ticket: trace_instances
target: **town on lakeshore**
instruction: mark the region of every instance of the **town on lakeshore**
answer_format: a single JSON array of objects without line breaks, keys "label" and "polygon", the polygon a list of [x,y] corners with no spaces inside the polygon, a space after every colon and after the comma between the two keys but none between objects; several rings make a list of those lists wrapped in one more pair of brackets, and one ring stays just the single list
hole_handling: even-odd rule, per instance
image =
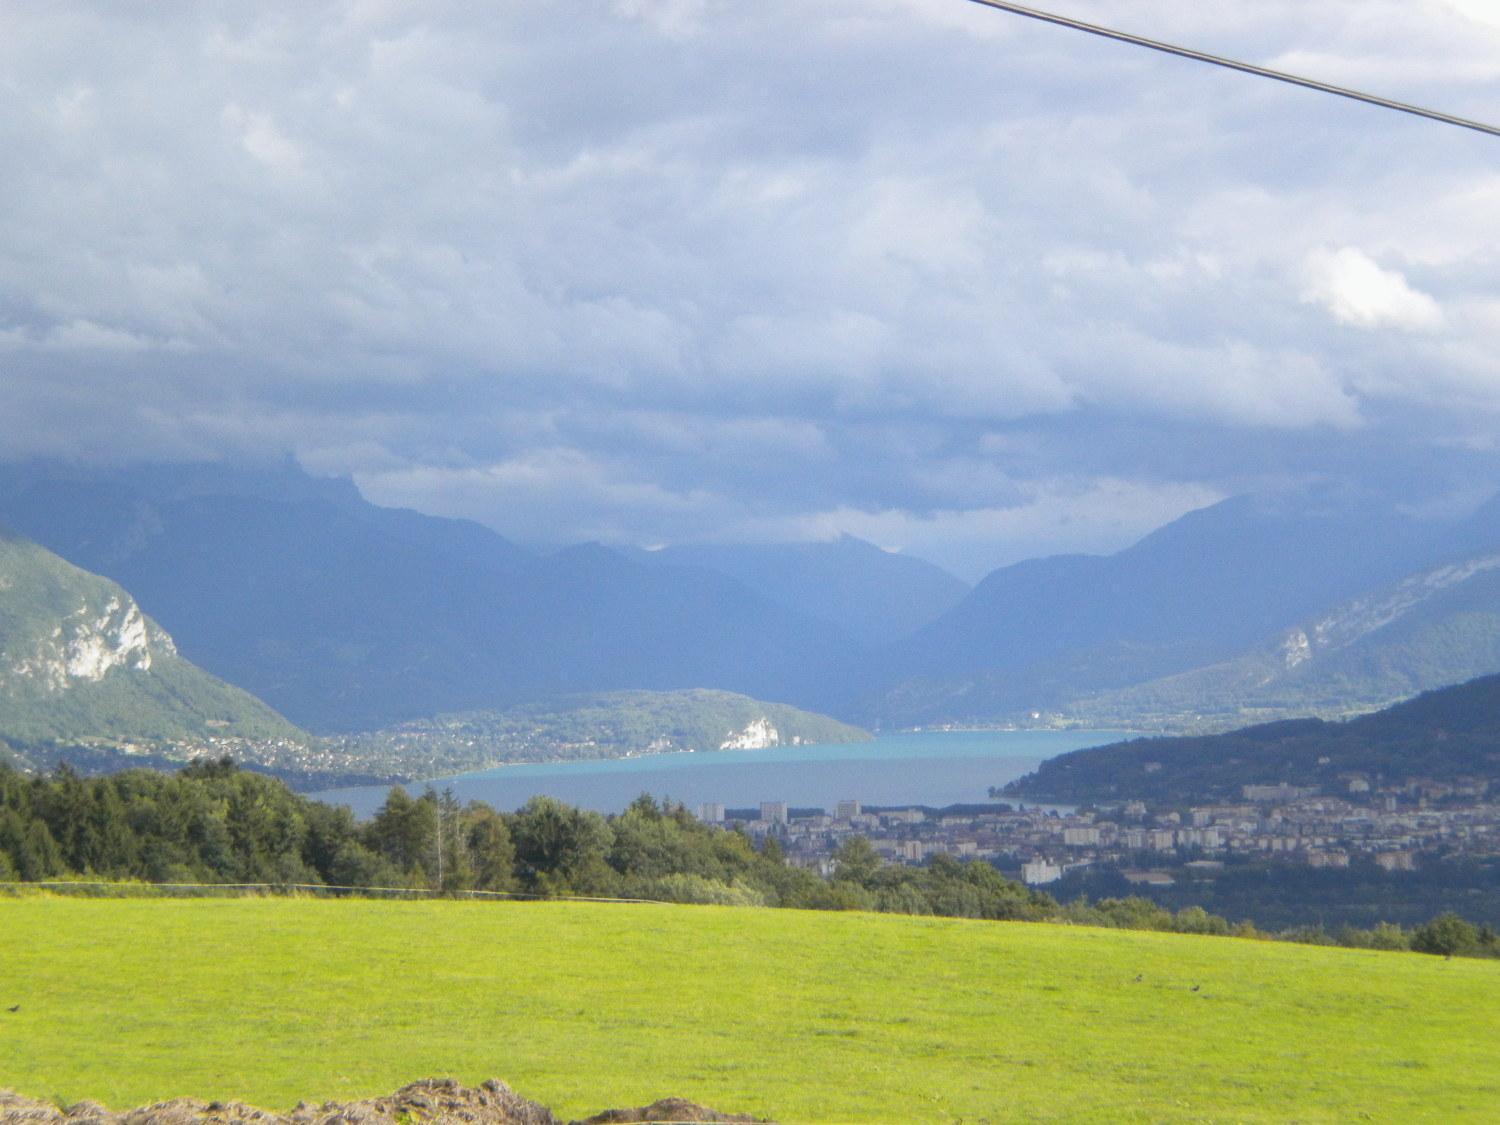
[{"label": "town on lakeshore", "polygon": [[1500,856],[1500,802],[1485,800],[1493,787],[1486,779],[1472,778],[1449,783],[1417,779],[1395,787],[1376,789],[1364,776],[1350,776],[1343,795],[1320,794],[1315,788],[1276,784],[1244,785],[1240,801],[1153,810],[1143,801],[1128,801],[1090,811],[1054,806],[996,803],[992,808],[970,804],[939,810],[920,808],[864,808],[858,800],[841,800],[833,810],[790,809],[784,801],[762,802],[756,810],[728,809],[718,802],[699,805],[698,817],[706,822],[740,827],[756,839],[777,838],[790,861],[828,875],[836,868],[835,853],[851,836],[864,836],[887,862],[917,866],[938,855],[987,860],[1030,885],[1055,883],[1068,873],[1093,868],[1117,868],[1129,882],[1145,886],[1171,885],[1176,877],[1166,868],[1181,867],[1201,877],[1221,868],[1226,857],[1261,858],[1287,865],[1339,869],[1366,859],[1388,872],[1414,871],[1423,860]]}]

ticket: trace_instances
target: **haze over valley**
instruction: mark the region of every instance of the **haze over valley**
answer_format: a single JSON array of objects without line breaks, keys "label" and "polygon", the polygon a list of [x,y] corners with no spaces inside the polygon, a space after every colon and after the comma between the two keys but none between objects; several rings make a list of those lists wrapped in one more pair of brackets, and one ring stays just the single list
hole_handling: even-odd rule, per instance
[{"label": "haze over valley", "polygon": [[[0,471],[0,521],[31,540],[28,557],[76,583],[92,571],[171,635],[174,653],[258,699],[303,731],[339,740],[350,771],[410,777],[528,757],[484,723],[469,730],[470,754],[442,757],[432,737],[413,734],[443,716],[500,713],[603,692],[715,690],[811,710],[868,730],[955,726],[1086,726],[1174,731],[1223,729],[1261,719],[1364,712],[1431,689],[1500,670],[1500,505],[1491,500],[1448,516],[1413,516],[1395,504],[1312,489],[1234,498],[1188,514],[1114,555],[1048,557],[999,568],[971,588],[934,565],[845,537],[822,543],[625,550],[592,543],[538,552],[474,523],[370,505],[351,482],[313,477],[295,466],[155,465],[115,471],[30,462]],[[107,730],[92,719],[38,726],[18,714],[4,734],[12,742],[95,743]],[[14,580],[0,594],[13,613],[63,631],[72,608]],[[97,671],[99,681],[155,685],[150,669],[125,660]],[[46,680],[16,640],[7,650],[13,683]],[[165,721],[121,730],[143,739],[180,738],[188,728]],[[674,746],[671,720],[617,751]],[[213,728],[220,735],[253,730],[228,706]]]}]

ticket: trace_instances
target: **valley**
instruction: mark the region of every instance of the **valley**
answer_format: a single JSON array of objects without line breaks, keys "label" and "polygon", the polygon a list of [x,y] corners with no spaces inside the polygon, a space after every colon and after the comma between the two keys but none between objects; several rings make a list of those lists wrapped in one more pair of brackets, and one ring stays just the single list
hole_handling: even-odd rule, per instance
[{"label": "valley", "polygon": [[[202,465],[148,467],[113,475],[39,463],[0,470],[0,521],[71,562],[118,583],[170,632],[185,658],[259,698],[305,730],[331,738],[315,768],[356,768],[356,752],[374,752],[387,776],[419,776],[420,767],[391,768],[392,747],[422,743],[420,754],[455,754],[459,741],[495,740],[487,761],[535,759],[512,727],[552,699],[624,691],[718,690],[796,706],[867,729],[1082,726],[1192,733],[1311,715],[1336,718],[1373,710],[1430,689],[1500,670],[1500,503],[1489,502],[1459,516],[1418,520],[1387,505],[1307,494],[1238,497],[1187,515],[1115,555],[1043,558],[994,571],[972,589],[934,566],[845,537],[821,544],[643,550],[587,544],[538,554],[475,524],[370,505],[350,482],[315,478],[290,465],[257,469]],[[462,739],[438,733],[456,714]]]},{"label": "valley", "polygon": [[630,1123],[1490,1122],[1500,1116],[1500,266],[1497,194],[1500,2],[1018,5],[998,0],[615,0],[593,4],[57,4],[5,4],[0,45],[0,1114],[0,1125],[617,1125]]}]

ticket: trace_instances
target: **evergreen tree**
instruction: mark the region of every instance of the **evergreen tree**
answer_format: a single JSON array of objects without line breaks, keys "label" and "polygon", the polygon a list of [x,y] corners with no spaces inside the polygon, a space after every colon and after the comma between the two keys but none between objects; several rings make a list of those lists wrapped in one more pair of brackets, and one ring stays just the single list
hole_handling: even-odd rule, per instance
[{"label": "evergreen tree", "polygon": [[513,892],[518,886],[515,871],[516,854],[510,831],[504,818],[487,806],[475,802],[465,810],[464,817],[466,845],[473,864],[474,886],[478,889],[497,892]]}]

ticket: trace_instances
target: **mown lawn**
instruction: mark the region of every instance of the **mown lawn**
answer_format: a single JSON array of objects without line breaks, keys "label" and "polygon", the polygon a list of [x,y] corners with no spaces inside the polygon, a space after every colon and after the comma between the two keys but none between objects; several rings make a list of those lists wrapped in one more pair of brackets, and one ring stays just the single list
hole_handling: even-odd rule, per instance
[{"label": "mown lawn", "polygon": [[1500,963],[1054,926],[712,907],[283,900],[90,900],[26,897],[0,901],[0,1086],[65,1101],[91,1098],[119,1108],[184,1093],[285,1109],[297,1101],[381,1094],[417,1077],[454,1076],[472,1083],[494,1075],[567,1116],[674,1094],[787,1122],[1087,1120],[1500,1120]]}]

